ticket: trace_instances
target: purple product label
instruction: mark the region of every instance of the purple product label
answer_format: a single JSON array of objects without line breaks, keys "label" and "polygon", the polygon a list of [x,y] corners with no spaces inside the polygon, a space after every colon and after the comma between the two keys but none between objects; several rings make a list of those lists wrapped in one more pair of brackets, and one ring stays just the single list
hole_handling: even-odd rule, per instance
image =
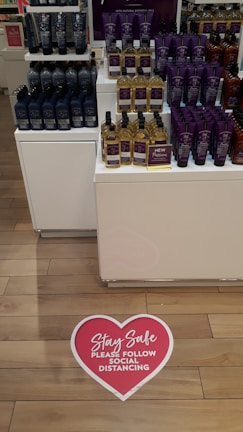
[{"label": "purple product label", "polygon": [[145,88],[137,88],[135,89],[134,98],[134,105],[135,109],[141,110],[142,109],[146,109],[147,105],[147,89]]},{"label": "purple product label", "polygon": [[127,75],[132,76],[136,74],[136,57],[132,55],[133,56],[125,56],[124,61],[124,66],[126,67],[127,71]]},{"label": "purple product label", "polygon": [[235,33],[240,33],[241,24],[240,20],[239,22],[231,22],[230,28],[230,32]]},{"label": "purple product label", "polygon": [[192,133],[188,132],[182,132],[184,133],[180,133],[178,143],[178,152],[177,156],[179,161],[182,162],[187,162],[189,157],[192,141]]},{"label": "purple product label", "polygon": [[192,50],[192,58],[193,62],[198,62],[203,60],[205,56],[205,47],[203,46],[194,46]]},{"label": "purple product label", "polygon": [[215,159],[218,161],[225,161],[226,156],[227,156],[230,144],[231,138],[231,132],[229,131],[222,131],[224,132],[220,132],[216,138],[216,146]]},{"label": "purple product label", "polygon": [[225,33],[227,28],[227,23],[225,22],[217,22],[216,27],[216,32],[221,33]]},{"label": "purple product label", "polygon": [[109,54],[109,67],[108,65],[109,75],[112,76],[119,76],[120,74],[120,56],[121,55],[113,53],[115,54]]},{"label": "purple product label", "polygon": [[215,76],[210,76],[207,81],[206,96],[206,104],[214,105],[216,100],[220,78]]},{"label": "purple product label", "polygon": [[202,33],[211,33],[209,32],[213,31],[213,22],[207,22],[203,23],[203,29]]},{"label": "purple product label", "polygon": [[121,32],[122,36],[132,37],[133,33],[132,28],[132,23],[126,22],[121,24]]},{"label": "purple product label", "polygon": [[121,140],[121,163],[131,162],[131,142],[129,141],[125,141]]},{"label": "purple product label", "polygon": [[145,164],[146,162],[146,143],[138,141],[135,141],[134,144],[134,153],[133,158],[135,163],[136,162],[141,164]]},{"label": "purple product label", "polygon": [[140,39],[145,38],[150,38],[151,27],[151,23],[147,22],[144,22],[140,24]]},{"label": "purple product label", "polygon": [[162,110],[163,102],[163,89],[161,88],[151,88],[150,103],[150,109],[158,110],[158,111]]},{"label": "purple product label", "polygon": [[190,76],[188,80],[187,100],[187,103],[191,105],[196,105],[196,104],[198,100],[200,88],[201,80],[202,79],[198,76]]},{"label": "purple product label", "polygon": [[145,76],[151,74],[151,56],[147,55],[141,55],[139,60],[140,64],[140,65],[143,69]]},{"label": "purple product label", "polygon": [[109,143],[107,146],[106,163],[109,166],[116,165],[120,163],[120,156],[119,149],[119,145],[118,143],[114,143],[114,144]]},{"label": "purple product label", "polygon": [[210,142],[211,135],[210,131],[206,130],[202,130],[200,131],[199,131],[197,139],[196,152],[196,158],[199,162],[201,160],[203,161],[205,160]]},{"label": "purple product label", "polygon": [[171,96],[170,101],[171,105],[180,105],[181,99],[182,101],[183,85],[183,77],[179,76],[176,76],[171,79],[171,83],[170,92]]},{"label": "purple product label", "polygon": [[176,48],[176,58],[177,62],[181,62],[180,61],[184,62],[187,56],[188,52],[188,46],[183,46],[185,45],[181,46],[180,46]]},{"label": "purple product label", "polygon": [[131,109],[131,89],[129,88],[121,88],[119,91],[118,105],[120,110],[125,110],[127,111]]}]

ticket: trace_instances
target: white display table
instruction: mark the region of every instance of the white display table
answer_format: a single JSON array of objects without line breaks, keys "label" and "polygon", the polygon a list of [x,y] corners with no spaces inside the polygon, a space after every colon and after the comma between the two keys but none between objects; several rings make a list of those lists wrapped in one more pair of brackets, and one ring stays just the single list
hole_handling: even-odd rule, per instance
[{"label": "white display table", "polygon": [[101,278],[106,281],[173,281],[186,280],[221,281],[229,279],[243,279],[243,204],[242,200],[243,184],[243,166],[234,165],[228,160],[224,167],[216,167],[210,159],[205,166],[196,166],[191,160],[186,168],[178,168],[173,160],[171,171],[148,172],[145,167],[123,166],[117,169],[107,169],[101,159],[100,152],[98,152],[95,174],[97,213],[97,228],[100,274]]}]

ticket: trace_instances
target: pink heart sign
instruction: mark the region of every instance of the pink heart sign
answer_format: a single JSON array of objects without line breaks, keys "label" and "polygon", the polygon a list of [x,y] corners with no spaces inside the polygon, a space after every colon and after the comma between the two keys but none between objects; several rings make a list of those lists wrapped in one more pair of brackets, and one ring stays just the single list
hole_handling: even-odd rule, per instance
[{"label": "pink heart sign", "polygon": [[171,356],[173,348],[173,336],[167,324],[155,316],[144,314],[131,317],[122,323],[109,316],[101,315],[90,316],[79,322],[73,331],[71,339],[71,349],[76,360],[79,364],[87,373],[104,387],[124,402],[127,399],[146,383],[154,377],[165,365]]}]

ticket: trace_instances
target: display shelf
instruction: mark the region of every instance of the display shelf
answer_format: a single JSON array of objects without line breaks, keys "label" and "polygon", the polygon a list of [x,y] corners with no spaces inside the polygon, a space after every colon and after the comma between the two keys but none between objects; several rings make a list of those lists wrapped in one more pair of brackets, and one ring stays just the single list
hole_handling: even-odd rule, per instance
[{"label": "display shelf", "polygon": [[162,182],[193,181],[217,180],[221,181],[226,179],[231,180],[242,179],[243,173],[243,165],[238,165],[232,164],[230,158],[227,157],[225,165],[221,167],[215,166],[212,157],[208,154],[205,165],[196,165],[192,157],[190,156],[187,167],[182,168],[178,167],[173,155],[171,161],[171,169],[165,170],[148,171],[145,166],[129,165],[121,165],[119,168],[113,169],[106,168],[105,164],[101,157],[101,150],[99,144],[98,148],[96,165],[95,180],[97,182],[108,183],[117,182],[122,183],[133,182],[135,181],[148,183],[157,181]]},{"label": "display shelf", "polygon": [[27,6],[26,10],[30,13],[56,13],[61,12],[65,13],[72,12],[79,12],[80,10],[80,6],[76,5],[78,6]]},{"label": "display shelf", "polygon": [[33,141],[37,142],[40,141],[40,133],[42,141],[51,141],[55,139],[60,139],[66,141],[78,141],[93,140],[97,141],[99,134],[99,128],[90,128],[84,127],[82,128],[72,128],[66,131],[55,130],[51,131],[44,129],[40,131],[34,130],[29,130],[25,131],[16,129],[15,134],[15,138],[19,141]]},{"label": "display shelf", "polygon": [[10,3],[12,4],[0,4],[0,10],[3,9],[16,9],[17,11],[18,7],[17,3],[15,4]]},{"label": "display shelf", "polygon": [[58,54],[58,50],[54,50],[52,54],[48,55],[44,55],[42,52],[36,53],[33,54],[29,52],[25,54],[25,61],[88,61],[90,58],[90,48],[88,45],[86,52],[83,54],[76,54],[73,49],[68,50],[67,54],[63,55]]}]

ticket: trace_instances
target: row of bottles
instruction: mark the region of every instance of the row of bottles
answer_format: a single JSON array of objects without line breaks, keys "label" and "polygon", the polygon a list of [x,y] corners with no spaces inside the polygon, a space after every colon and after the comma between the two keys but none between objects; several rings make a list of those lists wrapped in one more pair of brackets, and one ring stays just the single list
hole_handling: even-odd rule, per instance
[{"label": "row of bottles", "polygon": [[132,79],[136,74],[138,67],[142,67],[146,77],[150,77],[152,70],[152,51],[150,48],[148,39],[143,38],[138,49],[134,47],[132,39],[128,39],[126,47],[122,51],[117,47],[116,42],[116,38],[111,41],[110,47],[107,51],[108,78],[112,79],[116,79],[120,76],[122,71],[122,67],[126,67],[128,76],[129,75]]},{"label": "row of bottles", "polygon": [[217,61],[221,65],[227,68],[228,64],[233,61],[237,63],[239,49],[235,34],[229,31],[226,31],[223,38],[221,38],[219,33],[215,31],[211,31],[209,39],[206,45],[206,60],[210,62]]},{"label": "row of bottles", "polygon": [[52,87],[55,89],[59,86],[65,86],[70,89],[79,87],[80,90],[85,94],[89,94],[96,91],[97,71],[97,66],[94,53],[91,53],[91,60],[88,62],[84,61],[80,62],[36,62],[31,62],[27,75],[27,80],[30,91],[35,87],[40,87],[44,92],[47,87]]},{"label": "row of bottles", "polygon": [[179,167],[187,167],[190,154],[197,165],[204,165],[208,156],[211,156],[216,166],[223,166],[230,151],[232,143],[233,122],[230,114],[225,112],[223,108],[219,106],[211,107],[205,107],[200,106],[196,107],[173,107],[171,111],[171,138],[173,153]]},{"label": "row of bottles", "polygon": [[164,83],[157,70],[154,70],[154,75],[148,79],[146,77],[142,67],[137,67],[137,73],[132,79],[128,74],[125,66],[122,70],[122,76],[117,79],[117,112],[127,111],[128,112],[136,112],[140,111],[145,112],[163,111],[164,87]]},{"label": "row of bottles", "polygon": [[68,130],[72,128],[93,127],[98,127],[98,119],[96,93],[92,92],[88,94],[84,94],[77,88],[70,89],[63,85],[59,85],[54,90],[52,86],[45,88],[44,92],[39,87],[34,87],[29,91],[26,85],[22,85],[16,91],[17,102],[14,107],[16,117],[17,125],[20,130],[58,130]]},{"label": "row of bottles", "polygon": [[57,48],[58,54],[63,55],[67,54],[67,53],[70,48],[74,49],[76,54],[85,54],[87,47],[87,43],[86,12],[81,12],[65,13],[61,12],[57,13],[48,13],[48,11],[36,14],[30,13],[26,13],[24,18],[25,22],[25,28],[27,40],[27,46],[30,53],[35,53],[42,51],[43,55],[49,55],[53,53],[53,49]]},{"label": "row of bottles", "polygon": [[131,164],[145,166],[147,165],[148,155],[148,149],[150,145],[164,144],[168,144],[168,136],[161,117],[159,113],[155,112],[152,119],[150,121],[146,121],[143,113],[139,112],[135,121],[131,121],[126,111],[122,112],[122,117],[118,122],[114,122],[111,117],[111,113],[107,110],[106,114],[106,118],[101,125],[101,137],[102,159],[104,161],[107,168],[117,168],[123,165],[127,165]]},{"label": "row of bottles", "polygon": [[209,33],[214,30],[220,33],[224,33],[227,29],[235,33],[239,33],[241,25],[243,22],[243,17],[240,9],[240,5],[238,4],[223,5],[222,4],[213,6],[211,5],[206,5],[201,8],[198,6],[194,6],[191,14],[187,18],[187,24],[188,32],[191,31],[198,33]]}]

